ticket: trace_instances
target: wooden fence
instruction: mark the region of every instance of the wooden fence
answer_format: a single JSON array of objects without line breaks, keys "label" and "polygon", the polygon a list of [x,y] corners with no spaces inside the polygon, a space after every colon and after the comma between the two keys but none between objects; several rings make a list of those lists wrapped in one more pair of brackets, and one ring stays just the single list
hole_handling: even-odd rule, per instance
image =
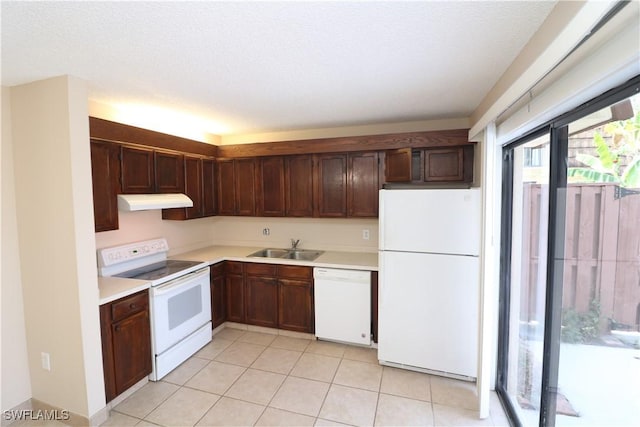
[{"label": "wooden fence", "polygon": [[[600,303],[600,324],[602,333],[607,330],[609,317],[621,323],[638,326],[640,322],[640,194],[618,189],[615,184],[569,184],[566,196],[565,235],[563,265],[563,308],[572,308],[581,313],[588,312],[592,299]],[[525,275],[528,287],[522,313],[533,315],[535,308],[535,297],[532,293],[535,289],[539,261],[537,251],[541,223],[539,217],[541,198],[541,188],[539,184],[527,184],[524,194],[524,213],[532,217],[525,218],[523,236],[527,241],[523,242],[524,254],[529,263],[529,274]]]}]

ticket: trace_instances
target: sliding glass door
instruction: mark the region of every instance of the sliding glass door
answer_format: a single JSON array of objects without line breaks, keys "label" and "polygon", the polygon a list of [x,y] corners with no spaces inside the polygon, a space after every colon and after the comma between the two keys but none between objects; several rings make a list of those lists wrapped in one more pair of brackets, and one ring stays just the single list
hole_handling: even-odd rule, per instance
[{"label": "sliding glass door", "polygon": [[[556,425],[592,426],[597,425],[638,425],[640,421],[640,125],[640,95],[636,95],[567,123],[568,139],[564,225],[564,232],[556,237],[563,240],[561,327],[556,404]],[[595,126],[604,119],[608,123]]]},{"label": "sliding glass door", "polygon": [[510,328],[503,337],[507,342],[508,353],[504,355],[509,360],[504,381],[512,406],[517,410],[519,418],[535,424],[540,415],[538,402],[541,396],[541,376],[543,353],[543,337],[545,321],[546,271],[547,257],[548,214],[549,190],[549,134],[544,134],[515,147],[506,154],[511,167],[504,170],[509,170],[512,190],[510,236],[510,266],[507,279],[511,285],[508,289],[507,297],[509,309],[507,315]]},{"label": "sliding glass door", "polygon": [[504,151],[504,185],[501,281],[498,391],[512,420],[523,425],[567,425],[586,426],[637,425],[640,419],[638,404],[640,400],[640,94],[640,79],[636,78],[624,87],[611,92],[539,129],[534,133],[507,146]]}]

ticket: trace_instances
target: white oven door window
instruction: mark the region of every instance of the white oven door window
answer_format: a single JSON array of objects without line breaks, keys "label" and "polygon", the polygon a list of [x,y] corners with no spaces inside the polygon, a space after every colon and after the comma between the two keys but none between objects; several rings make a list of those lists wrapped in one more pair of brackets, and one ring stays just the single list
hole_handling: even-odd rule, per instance
[{"label": "white oven door window", "polygon": [[152,323],[154,350],[154,354],[160,354],[198,329],[211,320],[211,309],[210,292],[209,269],[207,268],[169,282],[151,289],[152,297]]}]

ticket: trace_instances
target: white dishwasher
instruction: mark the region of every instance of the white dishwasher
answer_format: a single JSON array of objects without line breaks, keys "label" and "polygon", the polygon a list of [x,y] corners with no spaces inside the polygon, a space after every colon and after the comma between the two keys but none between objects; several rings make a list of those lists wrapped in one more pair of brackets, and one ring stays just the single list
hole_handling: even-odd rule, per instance
[{"label": "white dishwasher", "polygon": [[316,338],[365,345],[371,345],[371,272],[367,271],[320,268],[314,268],[314,297],[315,319],[315,334]]}]

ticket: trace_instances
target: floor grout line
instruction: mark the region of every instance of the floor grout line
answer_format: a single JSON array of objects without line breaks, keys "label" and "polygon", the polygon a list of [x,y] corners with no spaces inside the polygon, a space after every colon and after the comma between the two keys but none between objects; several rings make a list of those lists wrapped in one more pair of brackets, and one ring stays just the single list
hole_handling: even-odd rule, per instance
[{"label": "floor grout line", "polygon": [[[373,412],[373,424],[379,419],[380,400],[382,394],[429,404],[431,411],[431,421],[434,426],[436,420],[434,396],[434,387],[431,375],[426,374],[428,379],[429,401],[397,394],[392,392],[382,393],[382,384],[386,373],[390,372],[387,367],[379,365],[382,369],[377,382],[377,390],[335,383],[341,368],[346,369],[346,362],[375,365],[365,354],[349,353],[349,347],[339,343],[336,352],[340,352],[340,357],[333,353],[333,342],[325,349],[312,347],[313,342],[319,345],[326,342],[309,340],[304,349],[283,347],[273,345],[278,336],[266,344],[240,340],[249,333],[263,334],[263,332],[232,329],[241,332],[234,339],[216,334],[217,338],[231,342],[212,359],[195,355],[190,356],[208,362],[201,367],[197,369],[180,384],[164,380],[157,382],[177,387],[141,418],[112,409],[115,412],[138,420],[151,423],[147,417],[170,399],[183,388],[198,391],[217,396],[217,400],[205,410],[196,423],[201,422],[208,413],[225,398],[245,403],[262,406],[262,410],[253,425],[257,424],[269,408],[291,414],[309,417],[314,419],[314,425],[320,418],[340,423],[345,423],[333,417],[325,418],[320,416],[334,385],[351,389],[377,393]],[[289,378],[326,384],[327,389],[322,398],[316,414],[311,415],[294,410],[278,408],[271,406],[279,392],[283,389]],[[247,373],[249,369],[256,371],[283,376],[282,380],[265,405],[225,395]],[[220,394],[186,385],[194,378],[202,372],[212,362],[244,369],[235,380]],[[305,354],[326,357],[339,360],[330,380],[326,381],[291,374],[301,361]],[[292,352],[296,352],[297,356],[286,373],[269,370],[268,366],[269,362],[265,362],[266,368],[253,367],[269,348]],[[235,343],[241,343],[254,345],[262,347],[261,351],[252,360],[249,366],[239,365],[225,361],[216,360]],[[467,410],[463,405],[452,406],[445,404],[443,405],[458,410]],[[495,426],[494,415],[490,414],[489,421]],[[292,339],[303,340],[307,339],[284,336]],[[134,396],[135,392],[126,399],[122,403]],[[367,360],[360,360],[353,357],[359,357]]]}]

